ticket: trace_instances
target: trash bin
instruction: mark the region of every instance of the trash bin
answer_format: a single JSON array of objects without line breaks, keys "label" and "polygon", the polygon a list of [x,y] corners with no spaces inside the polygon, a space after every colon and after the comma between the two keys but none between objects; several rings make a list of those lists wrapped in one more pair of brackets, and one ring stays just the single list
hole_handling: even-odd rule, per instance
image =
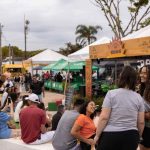
[{"label": "trash bin", "polygon": [[85,97],[85,85],[80,85],[79,88],[79,92],[80,96]]},{"label": "trash bin", "polygon": [[54,102],[49,102],[48,105],[48,111],[57,111],[57,104]]}]

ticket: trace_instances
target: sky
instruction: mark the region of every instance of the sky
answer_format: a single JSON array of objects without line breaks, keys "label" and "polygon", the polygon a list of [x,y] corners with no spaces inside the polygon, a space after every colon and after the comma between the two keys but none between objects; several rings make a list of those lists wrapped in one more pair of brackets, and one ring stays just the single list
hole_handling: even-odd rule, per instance
[{"label": "sky", "polygon": [[[95,0],[0,0],[0,23],[3,25],[2,46],[10,44],[18,47],[24,51],[24,17],[30,21],[29,27],[29,31],[27,37],[27,50],[32,50],[43,49],[47,48],[58,51],[60,47],[61,48],[65,47],[65,43],[70,42],[75,43],[75,37],[76,39],[75,30],[78,24],[89,25],[93,25],[91,26],[99,25],[103,27],[103,30],[98,32],[97,39],[105,36],[106,37],[112,38],[113,34],[103,14],[91,1]],[[126,15],[126,11],[122,12],[124,22],[125,21],[128,20],[128,16]],[[123,2],[122,9],[127,4],[126,0],[124,0]]]}]

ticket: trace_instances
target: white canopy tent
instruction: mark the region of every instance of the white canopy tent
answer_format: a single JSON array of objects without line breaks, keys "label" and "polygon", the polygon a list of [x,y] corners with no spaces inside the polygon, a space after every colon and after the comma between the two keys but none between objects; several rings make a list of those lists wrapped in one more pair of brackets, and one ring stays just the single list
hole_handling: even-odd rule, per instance
[{"label": "white canopy tent", "polygon": [[68,54],[69,60],[74,61],[84,61],[89,58],[89,46],[94,45],[96,45],[108,43],[112,40],[106,37],[104,37],[100,39],[85,47],[69,55]]},{"label": "white canopy tent", "polygon": [[123,38],[122,37],[122,41],[125,40],[133,39],[137,38],[148,37],[150,36],[150,25],[148,26],[147,26],[143,28],[141,28],[141,29],[130,34]]},{"label": "white canopy tent", "polygon": [[61,59],[68,60],[68,57],[65,56],[55,51],[48,49],[47,49],[42,52],[28,59],[27,61],[30,61],[34,64],[49,64],[57,61]]}]

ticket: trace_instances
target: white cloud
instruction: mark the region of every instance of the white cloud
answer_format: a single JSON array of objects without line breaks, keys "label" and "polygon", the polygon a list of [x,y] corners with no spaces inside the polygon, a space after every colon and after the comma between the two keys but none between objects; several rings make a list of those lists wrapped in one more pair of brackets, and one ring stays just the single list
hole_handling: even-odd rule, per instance
[{"label": "white cloud", "polygon": [[[91,3],[90,0],[0,0],[0,21],[4,26],[3,31],[4,37],[2,42],[4,46],[9,44],[15,45],[24,50],[24,29],[23,31],[24,23],[24,15],[26,15],[26,19],[31,20],[29,25],[30,29],[28,36],[27,43],[27,49],[30,50],[44,48],[49,48],[57,50],[61,47],[64,47],[64,44],[68,42],[75,42],[75,30],[76,26],[80,24],[89,25],[100,25],[103,27],[103,31],[99,31],[97,37],[99,38],[105,36],[111,37],[112,35],[111,31],[107,24],[107,22],[105,18],[98,8]],[[124,19],[127,19],[126,15]],[[124,15],[126,14],[121,14]]]}]

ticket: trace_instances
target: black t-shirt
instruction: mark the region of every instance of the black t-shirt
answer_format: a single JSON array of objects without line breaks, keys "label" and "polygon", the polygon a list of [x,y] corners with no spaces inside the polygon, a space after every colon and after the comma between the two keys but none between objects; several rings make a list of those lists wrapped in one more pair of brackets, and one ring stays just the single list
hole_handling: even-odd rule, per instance
[{"label": "black t-shirt", "polygon": [[32,80],[31,75],[27,73],[25,76],[25,80],[24,83],[30,83]]},{"label": "black t-shirt", "polygon": [[20,82],[20,77],[15,77],[14,80],[16,82]]},{"label": "black t-shirt", "polygon": [[30,86],[30,87],[32,91],[32,93],[39,95],[42,93],[42,87],[44,86],[43,82],[39,81],[36,82],[38,83],[34,83],[32,82]]},{"label": "black t-shirt", "polygon": [[57,125],[58,125],[60,118],[61,120],[62,114],[59,112],[58,112],[53,116],[52,121],[52,130],[51,128],[52,131],[57,129]]}]

